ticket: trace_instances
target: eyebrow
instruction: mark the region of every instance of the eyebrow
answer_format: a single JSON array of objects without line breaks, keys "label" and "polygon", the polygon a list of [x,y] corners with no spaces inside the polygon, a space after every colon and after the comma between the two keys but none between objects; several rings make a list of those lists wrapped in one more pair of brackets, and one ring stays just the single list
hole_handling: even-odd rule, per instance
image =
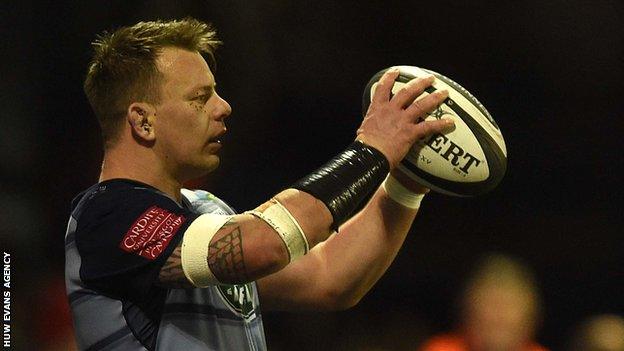
[{"label": "eyebrow", "polygon": [[198,88],[195,90],[202,90],[206,92],[209,92],[215,90],[216,86],[216,83],[212,84],[214,85],[205,85]]},{"label": "eyebrow", "polygon": [[215,83],[212,85],[204,85],[198,86],[190,90],[192,91],[189,93],[189,97],[195,97],[197,92],[209,93],[213,93],[217,84]]}]

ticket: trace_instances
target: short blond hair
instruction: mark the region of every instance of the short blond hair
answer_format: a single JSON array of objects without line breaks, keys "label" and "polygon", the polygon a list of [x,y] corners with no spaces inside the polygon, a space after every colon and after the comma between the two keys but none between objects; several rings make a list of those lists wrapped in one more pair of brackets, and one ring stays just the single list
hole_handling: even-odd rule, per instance
[{"label": "short blond hair", "polygon": [[192,18],[186,18],[181,20],[140,22],[132,26],[118,28],[111,33],[103,32],[92,44],[94,51],[84,83],[84,90],[101,127],[105,148],[115,141],[126,114],[127,107],[133,102],[140,101],[157,104],[160,100],[160,88],[162,81],[162,73],[157,69],[156,59],[164,47],[174,47],[198,52],[203,55],[213,72],[216,64],[214,52],[221,43],[217,38],[216,32],[211,25]]}]

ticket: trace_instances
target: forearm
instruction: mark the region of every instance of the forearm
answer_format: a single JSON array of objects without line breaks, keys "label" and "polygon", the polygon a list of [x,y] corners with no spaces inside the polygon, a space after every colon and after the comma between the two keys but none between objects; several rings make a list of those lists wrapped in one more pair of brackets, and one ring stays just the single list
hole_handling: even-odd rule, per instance
[{"label": "forearm", "polygon": [[[205,214],[196,219],[185,232],[180,254],[182,265],[189,281],[196,286],[206,286],[221,283],[242,283],[253,281],[280,270],[290,263],[301,258],[315,245],[327,239],[332,231],[350,217],[357,207],[380,184],[388,170],[388,161],[379,151],[359,142],[354,142],[346,149],[316,171],[298,181],[290,188],[281,192],[257,208],[242,215],[228,216]],[[161,276],[161,282],[169,281]]]},{"label": "forearm", "polygon": [[365,208],[339,228],[340,232],[332,235],[324,242],[315,247],[308,255],[277,273],[260,280],[259,284],[265,310],[333,310],[349,308],[358,302],[383,274],[395,257],[405,238],[417,211],[400,205],[389,198],[381,187],[373,196]]},{"label": "forearm", "polygon": [[[361,202],[365,200],[381,183],[388,171],[388,161],[382,153],[360,142],[353,142],[346,150],[309,175],[296,182],[291,188],[284,191],[250,213],[270,226],[281,238],[286,247],[286,256],[270,265],[279,270],[292,261],[301,257],[317,244],[327,239],[333,228],[337,228],[349,218]],[[244,260],[252,263],[258,262],[252,256]],[[249,245],[258,248],[252,240]],[[258,239],[266,241],[264,235]],[[247,230],[241,230],[243,237]],[[267,265],[264,261],[259,265]],[[261,249],[257,254],[263,254]]]},{"label": "forearm", "polygon": [[[235,228],[226,230],[221,234],[216,235],[212,242],[217,242],[223,237],[233,232],[241,237],[242,245],[241,262],[245,269],[244,276],[250,281],[258,279],[268,274],[273,273],[285,267],[289,262],[289,254],[276,232],[259,218],[239,215],[232,221],[238,223]],[[324,202],[305,192],[293,188],[282,191],[273,198],[282,204],[296,220],[306,237],[309,247],[312,248],[321,242],[325,241],[332,232],[331,227],[335,220]],[[363,226],[379,226],[384,224],[371,218],[364,220]],[[254,210],[261,213],[267,210],[274,202],[267,201]],[[348,222],[344,225],[346,232],[350,231],[349,227],[354,226]],[[370,213],[369,217],[377,217],[376,213]],[[373,201],[380,201],[376,195]],[[358,224],[361,220],[355,222],[356,229]]]},{"label": "forearm", "polygon": [[362,211],[348,221],[340,228],[340,232],[327,241],[323,248],[323,253],[327,261],[332,262],[328,269],[326,279],[338,285],[332,289],[342,292],[341,300],[348,305],[354,304],[365,295],[384,273],[393,261],[403,243],[416,215],[417,211],[400,205],[389,197],[381,187]]}]

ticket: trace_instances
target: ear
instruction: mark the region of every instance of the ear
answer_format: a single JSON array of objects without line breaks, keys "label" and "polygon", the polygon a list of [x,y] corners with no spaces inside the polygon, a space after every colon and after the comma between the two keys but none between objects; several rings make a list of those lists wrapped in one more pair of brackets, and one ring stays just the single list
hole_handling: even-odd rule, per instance
[{"label": "ear", "polygon": [[133,135],[141,140],[150,141],[150,142],[155,140],[155,132],[153,124],[155,117],[155,109],[151,104],[139,102],[136,102],[129,105],[127,115],[128,122],[131,126]]}]

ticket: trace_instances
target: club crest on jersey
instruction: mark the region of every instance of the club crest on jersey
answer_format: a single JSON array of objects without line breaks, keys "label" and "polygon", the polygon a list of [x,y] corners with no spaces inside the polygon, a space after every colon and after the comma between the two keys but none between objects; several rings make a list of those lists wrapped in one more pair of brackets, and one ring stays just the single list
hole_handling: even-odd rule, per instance
[{"label": "club crest on jersey", "polygon": [[216,288],[225,304],[237,315],[244,319],[248,322],[254,319],[256,316],[251,284],[246,284],[242,285],[217,285]]}]

